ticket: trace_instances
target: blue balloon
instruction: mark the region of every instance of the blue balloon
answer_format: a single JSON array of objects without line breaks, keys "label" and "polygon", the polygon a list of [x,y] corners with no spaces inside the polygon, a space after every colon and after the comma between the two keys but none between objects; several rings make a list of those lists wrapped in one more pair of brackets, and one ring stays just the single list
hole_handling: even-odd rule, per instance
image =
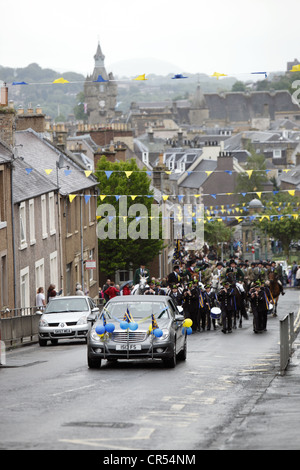
[{"label": "blue balloon", "polygon": [[188,327],[187,330],[187,335],[191,335],[193,331],[191,327]]},{"label": "blue balloon", "polygon": [[157,328],[155,330],[154,328],[154,333],[155,337],[161,337],[163,335],[163,331],[161,329]]},{"label": "blue balloon", "polygon": [[105,326],[103,325],[97,325],[95,329],[96,333],[99,335],[101,335],[105,333]]},{"label": "blue balloon", "polygon": [[129,325],[129,329],[134,331],[135,330],[139,329],[138,328],[138,323],[134,322],[130,322]]},{"label": "blue balloon", "polygon": [[108,333],[112,333],[115,329],[115,325],[112,323],[107,323],[105,326],[105,328]]},{"label": "blue balloon", "polygon": [[125,330],[129,328],[129,323],[126,321],[121,321],[120,323],[120,327]]}]

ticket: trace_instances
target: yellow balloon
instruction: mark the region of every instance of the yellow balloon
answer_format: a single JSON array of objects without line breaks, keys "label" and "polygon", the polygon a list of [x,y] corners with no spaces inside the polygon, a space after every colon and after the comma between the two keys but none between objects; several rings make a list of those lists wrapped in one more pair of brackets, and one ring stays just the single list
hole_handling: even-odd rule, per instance
[{"label": "yellow balloon", "polygon": [[183,325],[184,327],[188,327],[187,328],[192,326],[193,322],[190,318],[188,318],[184,320]]}]

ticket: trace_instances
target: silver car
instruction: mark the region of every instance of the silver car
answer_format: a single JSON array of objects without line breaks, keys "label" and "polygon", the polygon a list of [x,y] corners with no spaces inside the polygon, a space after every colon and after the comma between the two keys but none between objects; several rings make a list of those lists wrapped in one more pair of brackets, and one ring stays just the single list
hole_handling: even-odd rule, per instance
[{"label": "silver car", "polygon": [[52,344],[56,344],[59,339],[86,339],[90,327],[90,323],[87,319],[88,315],[99,313],[99,310],[91,298],[87,296],[67,296],[63,297],[56,297],[49,301],[44,312],[42,314],[39,323],[39,342],[40,346],[46,346],[49,339]]},{"label": "silver car", "polygon": [[187,330],[183,327],[184,317],[171,298],[167,296],[144,295],[117,296],[110,300],[98,316],[91,315],[89,319],[94,323],[88,335],[87,356],[88,365],[91,369],[100,367],[102,359],[110,361],[121,359],[161,359],[167,367],[175,367],[177,358],[185,360],[187,352]]}]

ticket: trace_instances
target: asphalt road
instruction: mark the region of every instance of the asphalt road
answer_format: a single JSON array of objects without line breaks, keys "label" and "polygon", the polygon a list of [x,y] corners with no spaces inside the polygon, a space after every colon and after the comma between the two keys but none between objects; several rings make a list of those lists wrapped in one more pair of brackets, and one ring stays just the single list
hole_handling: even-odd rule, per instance
[{"label": "asphalt road", "polygon": [[[257,335],[252,332],[252,317],[243,323],[243,327],[225,335],[220,330],[196,333],[188,337],[188,356],[186,362],[178,362],[176,369],[165,369],[161,362],[123,361],[114,364],[104,361],[100,370],[90,370],[87,366],[85,343],[60,342],[55,346],[40,347],[36,344],[6,352],[6,366],[0,368],[0,449],[41,450],[104,450],[112,451],[163,450],[190,451],[219,449],[268,448],[281,448],[277,441],[278,427],[280,422],[289,427],[288,419],[277,420],[277,429],[269,427],[268,440],[262,441],[268,421],[268,413],[265,408],[257,413],[257,407],[263,404],[266,393],[278,378],[279,366],[279,318],[290,311],[299,312],[299,291],[291,290],[284,296],[280,298],[278,318],[268,318],[268,332]],[[271,416],[272,404],[270,399],[268,410]],[[285,399],[281,395],[282,407]]]}]

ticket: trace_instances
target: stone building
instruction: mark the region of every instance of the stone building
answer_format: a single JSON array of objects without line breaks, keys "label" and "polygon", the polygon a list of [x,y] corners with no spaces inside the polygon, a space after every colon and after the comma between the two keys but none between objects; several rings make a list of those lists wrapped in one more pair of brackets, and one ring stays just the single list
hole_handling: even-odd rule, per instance
[{"label": "stone building", "polygon": [[117,86],[112,73],[107,73],[104,63],[105,57],[101,50],[100,43],[98,43],[97,51],[94,57],[95,63],[93,73],[89,76],[87,76],[84,86],[85,104],[88,117],[88,124],[105,124],[110,123],[115,116],[115,111],[117,96]]}]

